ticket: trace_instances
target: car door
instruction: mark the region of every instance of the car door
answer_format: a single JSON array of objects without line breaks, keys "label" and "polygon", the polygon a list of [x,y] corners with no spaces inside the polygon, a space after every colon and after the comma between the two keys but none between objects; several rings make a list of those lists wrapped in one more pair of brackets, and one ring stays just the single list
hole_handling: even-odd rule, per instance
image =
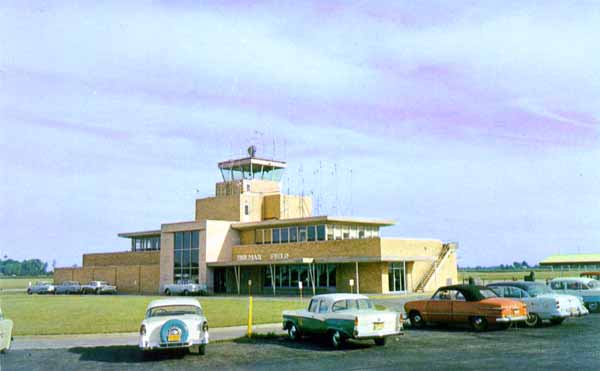
[{"label": "car door", "polygon": [[464,296],[460,291],[456,290],[452,290],[451,295],[452,303],[452,307],[451,314],[452,312],[451,321],[454,322],[458,322],[462,323],[464,322],[468,322],[470,317],[472,313],[472,303],[467,302]]},{"label": "car door", "polygon": [[312,299],[309,305],[307,310],[300,311],[298,317],[298,324],[301,331],[305,333],[316,333],[318,330],[317,316],[319,308],[320,302],[323,300]]},{"label": "car door", "polygon": [[432,299],[427,302],[426,319],[432,322],[450,322],[452,315],[452,309],[451,290],[439,290]]}]

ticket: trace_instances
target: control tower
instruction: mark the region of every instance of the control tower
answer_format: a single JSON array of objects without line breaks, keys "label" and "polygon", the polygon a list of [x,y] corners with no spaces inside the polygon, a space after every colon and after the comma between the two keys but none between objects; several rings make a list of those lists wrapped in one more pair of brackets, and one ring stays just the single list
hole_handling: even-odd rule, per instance
[{"label": "control tower", "polygon": [[215,184],[215,196],[196,200],[196,220],[224,220],[246,222],[250,222],[277,219],[299,218],[312,216],[312,198],[305,196],[285,195],[281,193],[281,179],[287,165],[286,162],[256,157],[256,148],[252,145],[248,150],[248,157],[220,162],[218,166],[223,181]]}]

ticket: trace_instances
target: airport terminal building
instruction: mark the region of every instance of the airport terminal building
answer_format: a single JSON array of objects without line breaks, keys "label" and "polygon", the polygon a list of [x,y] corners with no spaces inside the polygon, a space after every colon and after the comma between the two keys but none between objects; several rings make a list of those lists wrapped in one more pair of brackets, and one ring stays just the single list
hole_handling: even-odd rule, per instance
[{"label": "airport terminal building", "polygon": [[222,162],[218,164],[222,179],[215,187],[215,196],[195,200],[195,220],[163,224],[157,229],[118,234],[131,241],[131,251],[121,252],[84,254],[82,268],[56,268],[54,274],[55,282],[105,280],[118,287],[119,292],[134,293],[162,293],[164,286],[187,278],[206,285],[211,294],[244,294],[283,295],[296,294],[301,286],[305,293],[344,292],[377,293],[430,291],[440,286],[457,282],[456,243],[444,243],[440,240],[385,238],[380,237],[380,229],[394,224],[391,220],[319,216],[312,215],[312,197],[282,194],[280,181],[286,162],[256,158],[252,150],[249,157]]}]

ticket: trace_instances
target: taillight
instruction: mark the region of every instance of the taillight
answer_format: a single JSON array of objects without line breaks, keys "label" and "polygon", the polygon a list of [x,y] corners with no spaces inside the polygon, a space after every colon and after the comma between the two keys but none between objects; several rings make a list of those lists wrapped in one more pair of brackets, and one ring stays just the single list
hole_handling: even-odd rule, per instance
[{"label": "taillight", "polygon": [[142,335],[142,336],[146,334],[146,326],[142,324],[139,331],[140,335]]},{"label": "taillight", "polygon": [[354,323],[354,327],[357,328],[359,324],[358,317],[355,317]]}]

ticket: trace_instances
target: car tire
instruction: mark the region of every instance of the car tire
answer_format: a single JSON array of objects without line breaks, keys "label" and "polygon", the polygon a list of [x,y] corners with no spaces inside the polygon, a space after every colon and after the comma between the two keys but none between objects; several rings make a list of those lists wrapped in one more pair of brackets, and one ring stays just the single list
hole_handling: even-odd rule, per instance
[{"label": "car tire", "polygon": [[588,304],[588,308],[590,312],[598,312],[599,310],[599,303],[595,302],[591,302]]},{"label": "car tire", "polygon": [[554,318],[556,319],[551,319],[550,321],[552,325],[560,325],[564,322],[565,318]]},{"label": "car tire", "polygon": [[300,334],[295,324],[292,324],[288,325],[288,338],[293,341],[298,341],[300,338]]},{"label": "car tire", "polygon": [[198,354],[201,355],[205,355],[206,353],[206,344],[201,344],[198,349]]},{"label": "car tire", "polygon": [[27,289],[27,293],[28,295],[32,295],[32,293],[31,289]]},{"label": "car tire", "polygon": [[540,326],[542,322],[541,318],[535,313],[529,313],[526,320],[524,322],[526,326],[531,328]]},{"label": "car tire", "polygon": [[488,322],[487,321],[484,317],[479,316],[475,316],[470,319],[471,326],[475,331],[479,332],[487,330],[488,326]]},{"label": "car tire", "polygon": [[165,293],[166,296],[171,296],[171,291],[168,289],[166,289],[164,293]]},{"label": "car tire", "polygon": [[95,290],[95,295],[100,295],[100,289],[98,288],[96,289]]},{"label": "car tire", "polygon": [[420,312],[416,311],[411,311],[409,315],[409,319],[411,324],[411,327],[418,329],[425,327],[425,322]]},{"label": "car tire", "polygon": [[345,342],[345,339],[342,334],[337,330],[335,330],[330,332],[330,338],[331,344],[334,349],[341,349]]},{"label": "car tire", "polygon": [[378,338],[374,339],[375,344],[378,346],[385,346],[386,344],[386,338],[384,337],[380,338]]}]

